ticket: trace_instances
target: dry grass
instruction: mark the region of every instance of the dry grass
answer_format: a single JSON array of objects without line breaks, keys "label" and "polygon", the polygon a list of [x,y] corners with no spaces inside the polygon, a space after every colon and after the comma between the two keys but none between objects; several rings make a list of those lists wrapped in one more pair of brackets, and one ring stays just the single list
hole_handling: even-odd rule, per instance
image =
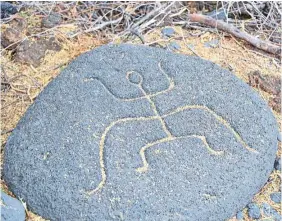
[{"label": "dry grass", "polygon": [[[136,44],[142,43],[137,35],[143,39],[147,45],[155,43],[165,46],[172,41],[177,42],[181,47],[178,53],[197,56],[210,60],[229,70],[244,81],[248,82],[248,72],[259,70],[264,75],[279,76],[281,68],[279,61],[271,56],[262,53],[231,37],[227,37],[213,29],[189,22],[187,18],[188,10],[192,13],[201,11],[206,13],[210,3],[204,2],[202,10],[190,2],[172,4],[168,2],[159,3],[153,2],[109,2],[105,3],[97,2],[68,2],[63,4],[59,2],[16,2],[27,9],[21,11],[19,15],[27,20],[29,35],[24,38],[32,39],[38,37],[48,37],[52,35],[62,43],[62,50],[58,52],[48,51],[41,65],[36,68],[27,65],[23,65],[13,61],[11,52],[5,52],[1,59],[1,74],[2,83],[8,81],[6,89],[2,86],[1,95],[1,162],[2,162],[5,143],[10,133],[29,106],[48,83],[58,75],[60,71],[72,60],[80,54],[110,41],[118,43],[129,41],[124,37],[130,37],[129,42]],[[279,3],[272,3],[268,14],[262,14],[259,9],[259,2],[244,3],[232,2],[221,2],[217,6],[218,11],[221,7],[227,13],[234,15],[234,19],[229,19],[228,22],[249,33],[254,33],[264,39],[281,46],[281,12]],[[268,198],[271,192],[279,190],[281,183],[281,175],[276,171],[271,174],[270,180],[254,199],[257,203],[267,202],[281,213],[281,209]],[[61,14],[65,21],[57,27],[49,29],[40,29],[41,18],[48,15],[52,10]],[[176,34],[174,39],[162,39],[159,26],[167,23],[175,25],[180,24],[187,29],[175,26]],[[213,39],[219,39],[219,47],[211,48],[204,47],[204,43]],[[27,220],[36,221],[45,220],[27,210]],[[267,103],[271,95],[261,90],[256,90]],[[244,12],[249,14],[250,18],[246,20],[240,20],[238,15]],[[11,194],[3,180],[1,180],[1,189]],[[2,31],[7,27],[8,19],[0,22]],[[274,112],[277,121],[281,122],[281,113]],[[281,144],[277,154],[281,156]],[[95,37],[86,33],[95,33]],[[93,11],[97,12],[93,19]],[[246,215],[244,220],[250,220]],[[187,28],[195,29],[188,31]]]},{"label": "dry grass", "polygon": [[[105,4],[98,2],[70,2],[62,4],[61,2],[17,2],[28,8],[19,12],[20,16],[26,18],[30,35],[25,37],[27,38],[55,36],[62,44],[62,50],[58,52],[48,51],[41,65],[36,68],[27,65],[23,65],[13,61],[11,53],[6,51],[1,59],[1,74],[2,83],[8,80],[9,84],[5,90],[2,86],[1,95],[1,162],[2,162],[5,143],[10,133],[29,106],[48,83],[58,75],[60,71],[72,60],[80,54],[110,41],[117,43],[128,41],[134,44],[142,44],[137,35],[143,39],[147,45],[157,43],[162,46],[167,46],[172,40],[182,46],[178,53],[197,56],[210,60],[231,71],[243,81],[248,82],[248,72],[259,70],[263,75],[280,76],[281,67],[280,61],[255,49],[236,39],[219,33],[214,29],[189,22],[187,18],[188,11],[192,13],[201,11],[206,14],[211,3],[204,2],[201,10],[191,2],[186,2],[174,4],[167,3],[144,2],[140,3],[136,2],[109,2]],[[221,7],[227,13],[234,15],[228,22],[249,33],[254,34],[277,45],[281,45],[281,14],[280,3],[270,2],[270,11],[263,15],[259,9],[261,2],[220,2],[217,6],[218,11]],[[258,203],[267,202],[281,213],[280,206],[272,202],[269,197],[270,193],[280,190],[281,176],[280,172],[274,171],[270,176],[269,181],[259,193],[254,197],[254,201]],[[65,21],[55,28],[47,29],[40,29],[41,18],[48,15],[52,10],[61,14]],[[181,24],[185,29],[175,26],[176,33],[175,38],[162,39],[159,26],[168,24],[173,25]],[[213,39],[218,39],[220,43],[216,48],[205,48],[204,43]],[[34,221],[45,221],[40,217],[27,210],[27,220]],[[255,89],[267,103],[272,95],[263,91]],[[12,195],[9,191],[3,180],[1,180],[1,189]],[[7,27],[8,20],[0,22],[2,31]],[[250,18],[241,20],[239,15],[243,13],[249,14]],[[273,111],[277,121],[281,123],[281,114]],[[281,156],[281,144],[276,155]],[[94,20],[91,15],[95,9]],[[244,220],[250,221],[246,214]],[[153,11],[152,16],[145,16]]]}]

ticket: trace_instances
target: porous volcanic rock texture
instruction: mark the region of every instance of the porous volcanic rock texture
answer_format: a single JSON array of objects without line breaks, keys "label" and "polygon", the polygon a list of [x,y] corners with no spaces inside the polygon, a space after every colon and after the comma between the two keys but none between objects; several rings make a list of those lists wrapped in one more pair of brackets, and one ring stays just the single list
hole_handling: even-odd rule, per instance
[{"label": "porous volcanic rock texture", "polygon": [[53,220],[166,220],[216,221],[223,220],[231,217],[248,204],[252,198],[266,182],[274,164],[278,131],[275,118],[267,105],[249,86],[238,79],[231,73],[208,61],[195,57],[181,55],[155,48],[122,44],[123,45],[106,45],[81,55],[63,70],[61,74],[46,87],[26,113],[7,141],[4,159],[4,179],[13,193],[27,203],[29,209],[45,218]]}]

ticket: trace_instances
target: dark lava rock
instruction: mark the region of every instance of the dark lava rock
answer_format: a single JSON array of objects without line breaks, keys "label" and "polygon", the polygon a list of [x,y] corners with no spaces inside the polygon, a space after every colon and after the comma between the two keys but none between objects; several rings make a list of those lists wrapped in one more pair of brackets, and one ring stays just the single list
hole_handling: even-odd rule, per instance
[{"label": "dark lava rock", "polygon": [[162,29],[162,34],[167,37],[172,37],[175,33],[174,29],[172,28],[166,28]]},{"label": "dark lava rock", "polygon": [[41,61],[44,57],[46,52],[46,50],[51,50],[58,51],[61,49],[60,45],[56,42],[54,38],[51,38],[48,40],[43,39],[35,41],[26,40],[21,43],[18,47],[16,51],[15,58],[16,61],[33,65],[35,67],[39,66]]},{"label": "dark lava rock", "polygon": [[280,77],[274,76],[261,75],[260,71],[253,71],[248,74],[249,82],[250,85],[254,87],[258,88],[270,94],[272,94],[272,96],[269,100],[269,106],[273,108],[272,109],[280,113],[281,111],[281,81]]},{"label": "dark lava rock", "polygon": [[256,219],[260,218],[261,215],[259,206],[258,205],[254,203],[250,203],[249,205],[248,203],[248,216],[251,218]]},{"label": "dark lava rock", "polygon": [[272,207],[268,204],[267,203],[263,203],[261,206],[262,209],[265,216],[273,218],[276,221],[280,221],[282,220],[282,216]]},{"label": "dark lava rock", "polygon": [[30,64],[36,67],[39,66],[41,60],[45,55],[46,49],[47,51],[46,45],[40,43],[35,41],[35,42],[28,40],[24,40],[18,47],[15,56],[15,60],[19,62],[24,63]]},{"label": "dark lava rock", "polygon": [[244,216],[242,211],[239,211],[236,215],[236,219],[239,220],[243,220]]},{"label": "dark lava rock", "polygon": [[13,4],[6,2],[0,2],[1,10],[1,19],[9,17],[9,16],[17,13],[18,11],[16,7],[16,6],[13,5]]},{"label": "dark lava rock", "polygon": [[10,22],[9,26],[1,35],[1,45],[5,48],[12,44],[14,44],[8,49],[15,49],[20,42],[25,36],[26,28],[26,23],[25,19],[21,18],[15,18]]},{"label": "dark lava rock", "polygon": [[1,211],[1,220],[4,221],[24,221],[25,219],[25,209],[22,203],[18,200],[8,195],[1,190],[1,201],[0,205]]},{"label": "dark lava rock", "polygon": [[[281,113],[281,93],[280,93],[276,95],[275,95],[269,99],[269,105],[271,108],[279,113]],[[281,142],[281,139],[280,140]]]},{"label": "dark lava rock", "polygon": [[281,158],[279,157],[278,156],[275,160],[274,164],[274,168],[277,170],[281,170]]},{"label": "dark lava rock", "polygon": [[281,81],[280,77],[274,76],[262,75],[260,71],[253,71],[248,74],[249,84],[254,87],[258,88],[270,94],[277,95],[281,92]]},{"label": "dark lava rock", "polygon": [[276,120],[267,104],[246,84],[229,72],[210,62],[197,57],[180,55],[162,49],[122,44],[103,46],[79,56],[54,80],[45,88],[30,107],[10,136],[5,147],[3,171],[3,177],[11,191],[26,202],[29,209],[47,219],[56,220],[110,220],[114,219],[133,220],[174,220],[215,221],[228,219],[247,204],[266,182],[273,168],[278,144],[277,137],[278,130]]},{"label": "dark lava rock", "polygon": [[44,44],[45,44],[48,51],[49,50],[55,51],[59,51],[61,50],[61,46],[60,45],[56,40],[54,37],[50,37],[48,40],[44,40],[39,43]]},{"label": "dark lava rock", "polygon": [[61,15],[57,13],[53,12],[50,13],[50,14],[42,19],[42,24],[41,22],[42,27],[49,28],[55,27],[55,26],[59,25],[62,21]]},{"label": "dark lava rock", "polygon": [[276,203],[281,203],[281,192],[274,192],[276,193],[271,193],[270,196],[271,200]]}]

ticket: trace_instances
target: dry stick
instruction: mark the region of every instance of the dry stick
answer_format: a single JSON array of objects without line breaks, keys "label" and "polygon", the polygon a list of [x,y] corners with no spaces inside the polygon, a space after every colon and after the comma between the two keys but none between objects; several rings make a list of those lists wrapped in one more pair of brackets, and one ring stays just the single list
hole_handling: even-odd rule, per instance
[{"label": "dry stick", "polygon": [[92,27],[82,32],[78,32],[78,33],[72,35],[70,38],[77,37],[75,36],[79,35],[83,33],[87,33],[96,31],[101,29],[109,25],[115,24],[119,22],[123,19],[123,14],[122,17],[118,18],[118,19],[106,22],[105,22],[94,27]]},{"label": "dry stick", "polygon": [[252,45],[256,47],[269,53],[274,54],[280,56],[281,54],[281,49],[280,47],[259,39],[247,33],[242,32],[237,28],[232,25],[226,23],[222,21],[216,20],[208,16],[206,16],[198,14],[189,14],[188,17],[192,22],[198,22],[202,24],[210,26],[229,33],[235,36],[248,42]]},{"label": "dry stick", "polygon": [[163,9],[165,5],[160,5],[162,6],[158,8],[158,7],[153,10],[143,17],[138,21],[131,26],[130,28],[133,29],[137,27],[145,21],[149,19],[149,18],[153,16],[158,12]]},{"label": "dry stick", "polygon": [[[139,32],[140,33],[142,32],[141,28],[142,24],[144,27],[144,22],[150,19],[147,23],[151,21],[157,17],[161,14],[165,12],[167,12],[165,11],[175,3],[173,2],[171,2],[171,3],[167,5],[168,4],[162,4],[161,6],[156,8],[147,14],[135,23],[130,24],[128,28],[118,35],[118,37],[122,37],[129,33],[132,33],[132,30],[135,30]],[[147,24],[145,24],[145,27],[149,25]],[[154,17],[151,19],[149,18]]]},{"label": "dry stick", "polygon": [[[164,14],[167,10],[169,8],[176,3],[174,2],[169,3],[171,4],[166,4],[162,5],[158,8],[157,6],[157,8],[153,10],[145,16],[143,17],[138,21],[131,26],[131,29],[134,29],[138,27],[138,30],[141,31],[147,27],[148,26],[155,22],[155,19],[162,14]],[[146,19],[147,20],[150,19],[149,21],[145,23]],[[151,19],[149,18],[154,17]]]}]

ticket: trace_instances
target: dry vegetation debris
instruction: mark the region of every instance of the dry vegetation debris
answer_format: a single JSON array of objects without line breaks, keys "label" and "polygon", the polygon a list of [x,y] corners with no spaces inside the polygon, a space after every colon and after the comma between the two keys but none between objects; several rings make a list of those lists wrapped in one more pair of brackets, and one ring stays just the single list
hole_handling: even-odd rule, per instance
[{"label": "dry vegetation debris", "polygon": [[[109,42],[119,43],[126,42],[137,44],[142,44],[169,49],[168,45],[172,43],[179,46],[174,52],[201,57],[210,60],[231,71],[240,78],[251,85],[269,103],[278,122],[281,122],[280,106],[281,94],[281,82],[280,77],[281,61],[275,56],[256,49],[247,43],[239,40],[230,35],[215,28],[189,19],[189,14],[194,13],[205,14],[230,24],[244,32],[248,33],[281,48],[281,2],[275,2],[39,2],[15,2],[19,12],[6,17],[1,20],[2,45],[1,56],[1,159],[3,154],[6,139],[26,110],[42,90],[69,62],[82,53]],[[275,170],[271,175],[267,184],[256,196],[254,201],[258,203],[267,202],[281,213],[281,208],[270,200],[269,195],[274,191],[279,191],[281,183],[281,174]],[[176,31],[171,37],[164,37],[161,31],[163,27],[171,27]],[[36,51],[38,42],[42,45],[49,42],[50,46],[44,45],[38,56],[32,56]],[[42,219],[28,211],[28,220],[37,221]],[[2,189],[9,191],[1,179]],[[281,144],[276,155],[281,156]],[[208,42],[214,42],[211,47],[206,47]],[[250,220],[245,214],[245,220]],[[31,55],[26,52],[31,51]]]}]

